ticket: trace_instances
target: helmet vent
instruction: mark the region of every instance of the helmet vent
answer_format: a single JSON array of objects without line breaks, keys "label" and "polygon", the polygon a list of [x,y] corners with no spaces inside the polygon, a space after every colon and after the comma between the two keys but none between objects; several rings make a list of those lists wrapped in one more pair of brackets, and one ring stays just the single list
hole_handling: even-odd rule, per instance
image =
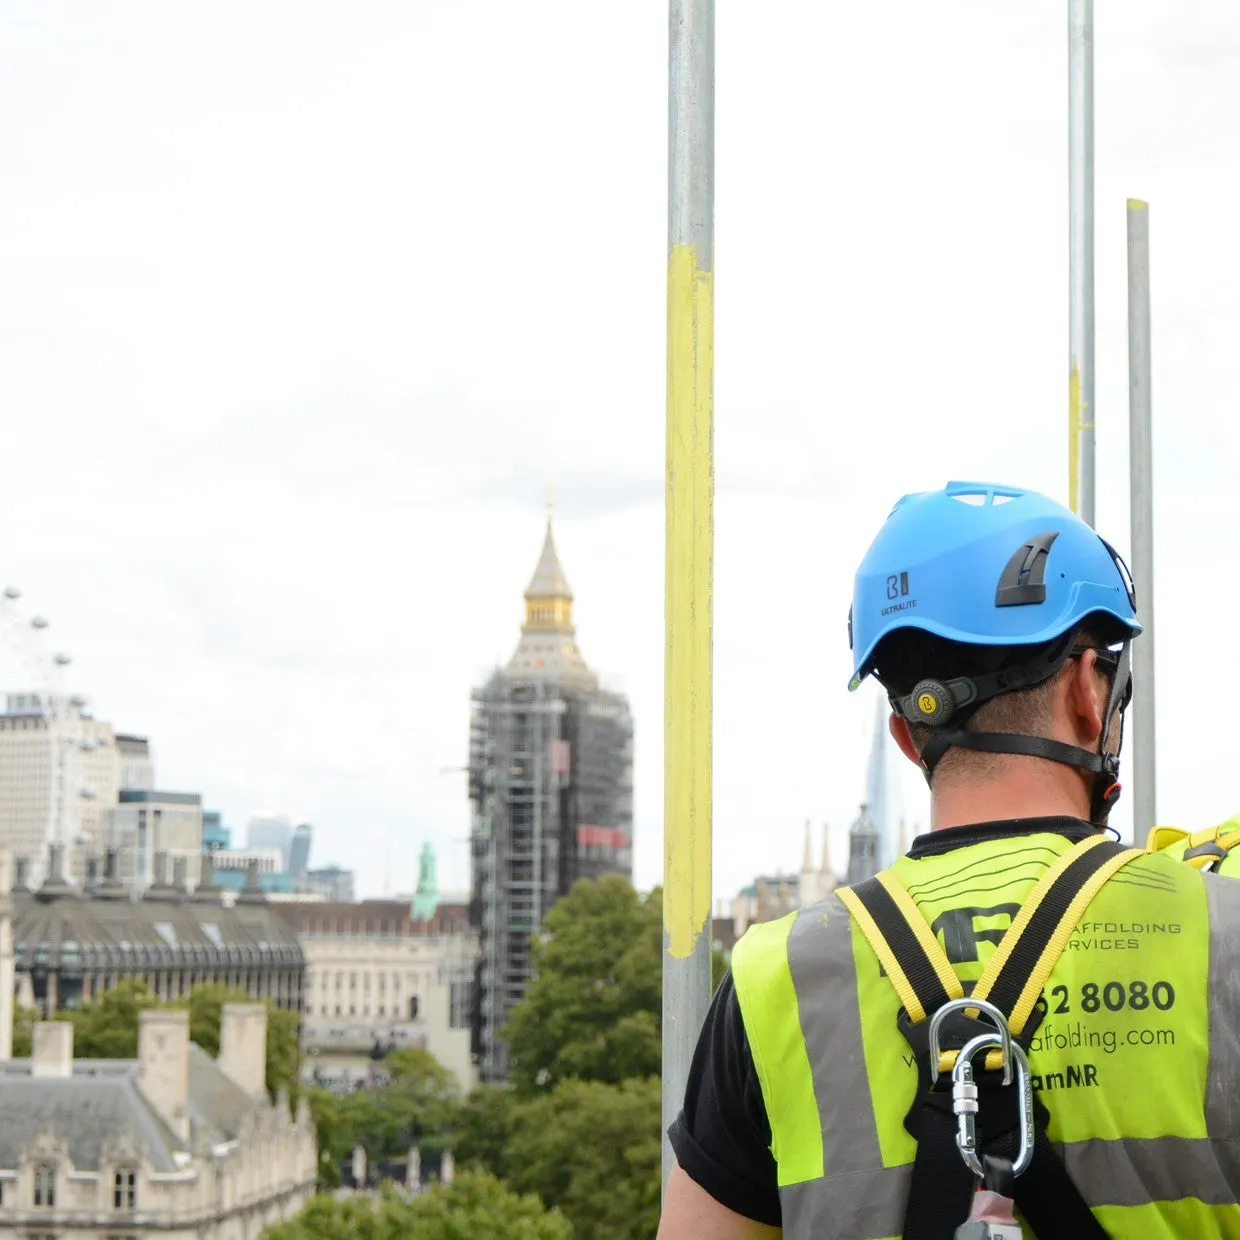
[{"label": "helmet vent", "polygon": [[1010,558],[1001,576],[996,593],[995,606],[1000,607],[1039,604],[1046,600],[1044,579],[1050,548],[1059,536],[1057,531],[1052,531],[1028,540]]}]

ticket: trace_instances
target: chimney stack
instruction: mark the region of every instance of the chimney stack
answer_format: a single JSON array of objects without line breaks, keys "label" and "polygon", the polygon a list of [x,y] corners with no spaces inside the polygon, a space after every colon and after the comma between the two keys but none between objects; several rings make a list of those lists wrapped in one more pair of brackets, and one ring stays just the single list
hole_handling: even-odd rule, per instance
[{"label": "chimney stack", "polygon": [[218,1065],[230,1078],[248,1094],[255,1097],[266,1092],[267,1011],[262,1004],[223,1004],[221,1014],[220,1049]]},{"label": "chimney stack", "polygon": [[38,1078],[70,1078],[73,1073],[73,1025],[63,1021],[36,1022],[33,1033],[33,1043],[31,1065],[31,1076]]},{"label": "chimney stack", "polygon": [[17,858],[16,863],[16,889],[21,890],[28,890],[29,861],[27,857],[22,856]]},{"label": "chimney stack", "polygon": [[189,1013],[184,1010],[147,1010],[140,1013],[138,1085],[147,1100],[159,1116],[182,1142],[188,1141],[190,1133],[188,1098],[189,1052]]},{"label": "chimney stack", "polygon": [[173,865],[173,884],[178,892],[185,893],[188,889],[187,881],[188,863],[186,858],[182,856],[174,858]]}]

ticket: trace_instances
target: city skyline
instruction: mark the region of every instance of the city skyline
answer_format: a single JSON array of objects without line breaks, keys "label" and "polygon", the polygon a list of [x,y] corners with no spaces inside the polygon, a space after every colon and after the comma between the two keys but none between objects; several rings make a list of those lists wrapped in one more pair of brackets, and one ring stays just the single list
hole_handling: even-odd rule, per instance
[{"label": "city skyline", "polygon": [[[262,807],[316,824],[316,854],[358,866],[360,891],[412,885],[422,839],[436,843],[445,887],[466,884],[468,816],[464,774],[468,689],[506,657],[551,481],[586,659],[619,677],[636,719],[635,877],[646,888],[661,876],[666,288],[666,14],[640,5],[599,13],[556,0],[529,10],[361,0],[346,23],[329,3],[175,7],[138,1],[114,12],[23,6],[0,15],[0,105],[24,122],[0,132],[0,334],[4,574],[49,616],[79,686],[107,717],[154,740],[165,786],[200,790],[236,830]],[[774,845],[794,868],[806,815],[847,832],[864,778],[873,703],[849,698],[846,620],[852,572],[895,498],[955,477],[996,477],[1066,497],[1067,290],[1065,73],[1062,16],[1021,5],[955,24],[912,0],[894,2],[882,27],[887,92],[854,50],[874,44],[874,15],[793,2],[794,41],[751,8],[718,21],[714,892],[725,896],[748,881]],[[1214,3],[1135,0],[1098,19],[1097,390],[1099,532],[1128,550],[1124,202],[1134,194],[1151,202],[1160,710],[1172,720],[1209,710],[1205,689],[1172,662],[1197,634],[1199,582],[1217,581],[1240,442],[1227,398],[1240,295],[1227,273],[1240,262],[1227,214],[1237,173],[1218,153],[1240,85],[1227,70],[1240,18]],[[1187,738],[1167,727],[1159,737],[1160,818],[1196,827],[1235,811],[1230,788],[1202,780]],[[911,825],[925,796],[911,765],[899,775]],[[774,223],[797,241],[795,264],[772,250]],[[1221,580],[1210,603],[1226,612],[1234,586]],[[843,122],[864,96],[867,125]]]}]

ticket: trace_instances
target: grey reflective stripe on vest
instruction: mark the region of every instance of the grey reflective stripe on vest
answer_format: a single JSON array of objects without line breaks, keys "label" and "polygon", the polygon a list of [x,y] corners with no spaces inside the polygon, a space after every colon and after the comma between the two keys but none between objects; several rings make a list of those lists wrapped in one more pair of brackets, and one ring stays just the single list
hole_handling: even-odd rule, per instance
[{"label": "grey reflective stripe on vest", "polygon": [[1057,1145],[1071,1177],[1089,1206],[1140,1206],[1155,1201],[1169,1201],[1194,1196],[1207,1205],[1224,1205],[1236,1202],[1237,1169],[1240,1164],[1240,1151],[1231,1140],[1165,1137],[1152,1139],[1090,1140]]},{"label": "grey reflective stripe on vest", "polygon": [[1240,878],[1205,874],[1203,878],[1207,897],[1210,930],[1208,994],[1209,1002],[1209,1061],[1205,1105],[1207,1130],[1212,1136],[1234,1138],[1240,1135],[1240,967]]},{"label": "grey reflective stripe on vest", "polygon": [[901,1167],[859,1172],[826,1180],[786,1186],[780,1190],[783,1240],[876,1240],[901,1235],[903,1231],[911,1173],[911,1164]]},{"label": "grey reflective stripe on vest", "polygon": [[800,1024],[811,1068],[823,1139],[824,1179],[781,1188],[784,1240],[832,1236],[877,1237],[897,1235],[902,1231],[912,1165],[883,1169],[864,1056],[850,915],[836,896],[800,912],[787,939],[789,966],[798,1001]]}]

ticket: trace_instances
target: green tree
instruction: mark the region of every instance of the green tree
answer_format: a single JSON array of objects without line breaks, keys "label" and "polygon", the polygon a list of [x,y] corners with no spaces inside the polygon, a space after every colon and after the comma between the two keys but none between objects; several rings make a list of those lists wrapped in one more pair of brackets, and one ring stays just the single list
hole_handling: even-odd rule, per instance
[{"label": "green tree", "polygon": [[[512,1066],[511,1079],[521,1096],[552,1088],[558,1081],[571,1078],[617,1083],[627,1079],[659,1075],[661,1067],[662,971],[663,940],[661,887],[642,897],[624,877],[608,876],[597,881],[581,880],[546,914],[542,935],[531,942],[531,958],[535,973],[522,1001],[514,1008],[506,1032]],[[712,971],[716,987],[727,968],[721,951],[712,951]]]},{"label": "green tree", "polygon": [[13,1030],[13,1048],[12,1053],[14,1058],[27,1058],[31,1056],[33,1047],[33,1026],[41,1019],[38,1009],[19,1005],[15,1008]]},{"label": "green tree", "polygon": [[318,1185],[326,1190],[338,1187],[341,1182],[340,1167],[350,1155],[355,1143],[353,1128],[341,1108],[341,1100],[328,1091],[318,1088],[306,1090],[306,1096],[316,1130],[319,1159]]},{"label": "green tree", "polygon": [[388,1190],[377,1197],[362,1195],[341,1200],[325,1195],[315,1196],[296,1218],[266,1229],[262,1234],[265,1240],[407,1240],[412,1240],[408,1216],[408,1205]]},{"label": "green tree", "polygon": [[408,1202],[389,1188],[378,1196],[362,1196],[339,1200],[323,1195],[312,1200],[298,1217],[264,1231],[265,1240],[483,1240],[574,1240],[570,1225],[558,1211],[550,1211],[534,1196],[520,1196],[494,1177],[464,1172],[451,1185],[437,1185]]},{"label": "green tree", "polygon": [[381,1062],[388,1082],[338,1095],[319,1089],[309,1091],[308,1097],[320,1147],[320,1182],[329,1188],[339,1183],[339,1167],[359,1144],[372,1163],[404,1158],[415,1142],[424,1154],[434,1160],[448,1147],[452,1127],[460,1109],[459,1088],[454,1074],[425,1050],[413,1049],[392,1053]]},{"label": "green tree", "polygon": [[450,1185],[437,1185],[414,1199],[410,1211],[411,1231],[405,1234],[417,1240],[495,1240],[573,1240],[574,1232],[566,1218],[558,1210],[549,1210],[535,1195],[520,1196],[494,1177],[479,1173],[464,1172]]},{"label": "green tree", "polygon": [[56,1012],[56,1020],[68,1020],[74,1027],[74,1057],[102,1059],[131,1059],[137,1057],[139,1016],[141,1012],[158,1006],[142,978],[124,978],[117,986],[86,1002],[77,1010]]},{"label": "green tree", "polygon": [[544,934],[531,942],[534,976],[506,1031],[512,1067],[511,1078],[519,1092],[527,1095],[569,1077],[615,1083],[630,1077],[656,1074],[660,1071],[661,957],[661,897],[658,890],[643,899],[625,878],[609,875],[598,881],[581,880],[551,908],[543,923]]},{"label": "green tree", "polygon": [[517,1105],[506,1153],[508,1181],[520,1191],[537,1193],[546,1204],[560,1207],[573,1226],[574,1235],[599,1240],[654,1240],[659,1218],[661,1141],[660,1083],[658,1078],[632,1079],[617,1085],[576,1080],[562,1081],[550,1092]]},{"label": "green tree", "polygon": [[453,1152],[458,1166],[479,1168],[503,1179],[507,1174],[507,1147],[511,1139],[517,1103],[512,1090],[503,1085],[485,1084],[474,1088],[458,1109],[454,1124]]}]

